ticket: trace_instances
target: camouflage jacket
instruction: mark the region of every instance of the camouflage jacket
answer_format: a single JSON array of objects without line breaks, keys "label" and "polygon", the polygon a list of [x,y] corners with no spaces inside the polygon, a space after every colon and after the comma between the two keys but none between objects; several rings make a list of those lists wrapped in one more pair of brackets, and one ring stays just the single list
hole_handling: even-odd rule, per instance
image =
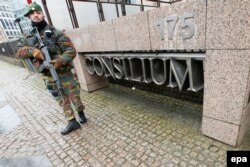
[{"label": "camouflage jacket", "polygon": [[[42,38],[45,45],[47,46],[52,60],[58,58],[58,57],[62,58],[62,66],[56,71],[60,72],[58,73],[67,71],[73,68],[72,63],[72,61],[76,55],[76,51],[69,37],[68,37],[61,31],[49,25],[47,25],[40,33],[41,38]],[[38,69],[42,63],[42,61],[34,58],[31,53],[29,49],[34,47],[38,48],[38,42],[37,42],[35,37],[30,34],[26,34],[19,40],[19,44],[18,42],[15,52],[16,51],[18,57],[23,58],[30,58],[35,68]],[[44,40],[44,34],[45,30],[51,30],[52,34],[51,38],[53,42],[48,44],[48,42]]]}]

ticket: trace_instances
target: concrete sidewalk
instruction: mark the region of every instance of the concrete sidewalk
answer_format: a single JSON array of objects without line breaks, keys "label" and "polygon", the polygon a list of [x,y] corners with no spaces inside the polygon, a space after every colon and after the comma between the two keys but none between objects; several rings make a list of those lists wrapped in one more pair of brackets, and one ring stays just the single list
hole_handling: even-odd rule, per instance
[{"label": "concrete sidewalk", "polygon": [[[248,132],[242,144],[239,148],[234,148],[206,137],[201,134],[201,124],[202,106],[194,103],[142,91],[136,89],[134,90],[113,84],[109,87],[92,93],[81,92],[81,97],[83,102],[86,106],[86,115],[89,121],[82,128],[66,136],[61,136],[59,132],[65,123],[64,117],[61,109],[45,89],[41,76],[37,74],[32,75],[25,69],[0,61],[0,117],[5,116],[7,110],[12,112],[9,123],[7,118],[0,122],[0,167],[2,161],[11,159],[26,158],[37,156],[43,156],[47,158],[53,166],[71,166],[110,167],[114,166],[121,167],[156,167],[160,166],[164,167],[175,166],[213,166],[226,166],[226,150],[250,150],[250,133]],[[47,165],[41,162],[39,167]]]}]

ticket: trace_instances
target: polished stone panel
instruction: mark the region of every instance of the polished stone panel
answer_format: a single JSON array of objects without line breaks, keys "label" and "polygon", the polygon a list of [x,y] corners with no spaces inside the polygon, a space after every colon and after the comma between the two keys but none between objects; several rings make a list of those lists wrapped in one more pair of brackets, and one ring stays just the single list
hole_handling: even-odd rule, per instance
[{"label": "polished stone panel", "polygon": [[84,90],[88,92],[92,92],[109,86],[108,80],[101,80],[103,81],[92,83],[86,84],[80,83],[80,85],[83,91]]},{"label": "polished stone panel", "polygon": [[250,14],[250,0],[239,0],[241,1],[230,0],[224,1],[208,0],[207,11],[207,25],[206,40],[207,49],[250,49],[250,22],[249,18]]},{"label": "polished stone panel", "polygon": [[[164,19],[167,15],[168,17],[170,10],[169,12],[170,8],[169,6],[165,7],[164,7],[152,10],[148,12],[149,26],[150,34],[151,46],[152,50],[160,50],[164,49],[164,46],[165,40],[161,40],[161,37],[160,28],[158,24],[159,19]],[[164,37],[165,37],[166,30],[165,29],[168,27],[164,26]]]},{"label": "polished stone panel", "polygon": [[248,129],[250,125],[250,103],[248,103],[248,105],[244,108],[241,122],[240,129],[238,137],[237,145],[240,145],[244,136]]},{"label": "polished stone panel", "polygon": [[203,134],[210,137],[223,142],[224,143],[234,146],[238,145],[237,144],[237,140],[239,132],[239,125],[236,125],[225,122],[211,118],[203,116],[202,125],[202,130]]},{"label": "polished stone panel", "polygon": [[78,53],[79,52],[92,52],[93,50],[93,44],[89,30],[88,26],[83,28],[79,28],[67,31],[65,33],[69,36],[73,43]]},{"label": "polished stone panel", "polygon": [[113,20],[113,25],[117,46],[117,50],[120,51],[125,51],[146,50],[150,50],[150,43],[149,34],[148,21],[147,12],[143,12],[134,15],[123,17],[118,18]]},{"label": "polished stone panel", "polygon": [[[205,49],[205,34],[206,12],[206,0],[198,0],[196,1],[189,1],[184,3],[182,2],[174,3],[169,6],[164,7],[159,9],[152,10],[148,12],[149,21],[150,37],[151,42],[152,50],[189,50],[193,49],[196,50]],[[163,19],[164,28],[164,32],[163,36],[160,35],[161,31],[160,32],[159,19]],[[183,33],[191,34],[192,29],[194,30],[194,34],[190,37],[184,35]],[[167,19],[171,19],[172,16],[172,19],[178,19],[175,21],[171,21],[167,22]],[[187,25],[190,28],[183,28]],[[171,32],[171,26],[174,29]]]},{"label": "polished stone panel", "polygon": [[245,98],[243,107],[243,111],[241,121],[241,123],[239,135],[237,145],[240,145],[245,134],[248,129],[248,128],[250,124],[250,74],[249,72],[248,77],[247,88],[245,92]]},{"label": "polished stone panel", "polygon": [[245,133],[250,123],[250,115],[249,94],[250,90],[249,79],[250,50],[208,50],[206,53],[205,69],[205,73],[204,77],[205,81],[204,94],[203,115],[202,130],[203,134],[233,146],[236,146],[240,144]]},{"label": "polished stone panel", "polygon": [[0,159],[0,167],[51,167],[53,166],[50,161],[47,157],[48,156],[33,156],[29,157],[16,158],[4,159]]},{"label": "polished stone panel", "polygon": [[111,21],[109,21],[105,22],[99,23],[95,25],[90,25],[89,28],[93,44],[94,51],[116,51],[116,43],[114,35],[113,26]]},{"label": "polished stone panel", "polygon": [[247,87],[249,72],[250,56],[250,50],[208,50],[206,54],[205,73],[204,77],[205,81],[204,94],[204,108],[203,115],[212,118],[239,125],[241,123],[241,119],[244,106],[246,106],[245,102]]},{"label": "polished stone panel", "polygon": [[81,89],[88,92],[100,89],[108,86],[108,83],[107,78],[98,76],[96,75],[90,75],[87,70],[86,67],[86,63],[84,55],[80,54],[78,54],[75,58],[73,62],[75,67],[75,69]]}]

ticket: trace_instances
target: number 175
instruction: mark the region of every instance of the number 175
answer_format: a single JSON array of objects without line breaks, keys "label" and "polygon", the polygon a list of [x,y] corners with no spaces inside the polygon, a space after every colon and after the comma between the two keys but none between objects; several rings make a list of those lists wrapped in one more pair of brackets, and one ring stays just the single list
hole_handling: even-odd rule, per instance
[{"label": "number 175", "polygon": [[161,27],[160,28],[160,32],[161,40],[165,40],[164,27],[165,20],[168,24],[168,40],[172,40],[173,38],[174,32],[176,25],[177,22],[180,18],[180,28],[186,30],[185,32],[181,32],[179,35],[185,39],[189,39],[190,38],[194,35],[195,31],[195,27],[193,23],[188,21],[187,20],[187,19],[195,17],[193,13],[184,13],[184,14],[179,16],[175,14],[167,17],[166,20],[161,18],[158,22],[157,26]]}]

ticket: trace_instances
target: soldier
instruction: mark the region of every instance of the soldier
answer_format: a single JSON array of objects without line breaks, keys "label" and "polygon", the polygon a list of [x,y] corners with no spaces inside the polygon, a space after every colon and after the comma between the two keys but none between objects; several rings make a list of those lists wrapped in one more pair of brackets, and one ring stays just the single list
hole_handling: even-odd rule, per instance
[{"label": "soldier", "polygon": [[[64,114],[68,122],[67,126],[61,130],[61,134],[65,135],[81,127],[75,117],[73,108],[78,112],[79,118],[79,123],[86,123],[86,118],[84,112],[85,107],[82,103],[80,99],[80,89],[78,81],[74,77],[72,73],[72,61],[76,55],[76,51],[70,39],[61,31],[47,24],[47,23],[44,19],[44,15],[40,6],[36,2],[32,2],[26,9],[24,16],[30,18],[32,27],[37,27],[38,30],[45,44],[47,43],[48,49],[52,60],[51,62],[54,66],[57,72],[60,81],[63,88],[63,91],[67,100],[63,100],[63,98],[59,95],[56,86],[48,70],[42,73],[45,84],[47,88],[54,98],[58,101],[60,106],[63,107]],[[23,38],[21,38],[17,46],[16,51],[18,57],[23,58],[30,58],[35,68],[38,69],[44,60],[44,56],[39,48],[35,37],[30,34],[26,34]],[[51,34],[51,38],[49,45],[44,36],[45,31],[50,30]]]}]

